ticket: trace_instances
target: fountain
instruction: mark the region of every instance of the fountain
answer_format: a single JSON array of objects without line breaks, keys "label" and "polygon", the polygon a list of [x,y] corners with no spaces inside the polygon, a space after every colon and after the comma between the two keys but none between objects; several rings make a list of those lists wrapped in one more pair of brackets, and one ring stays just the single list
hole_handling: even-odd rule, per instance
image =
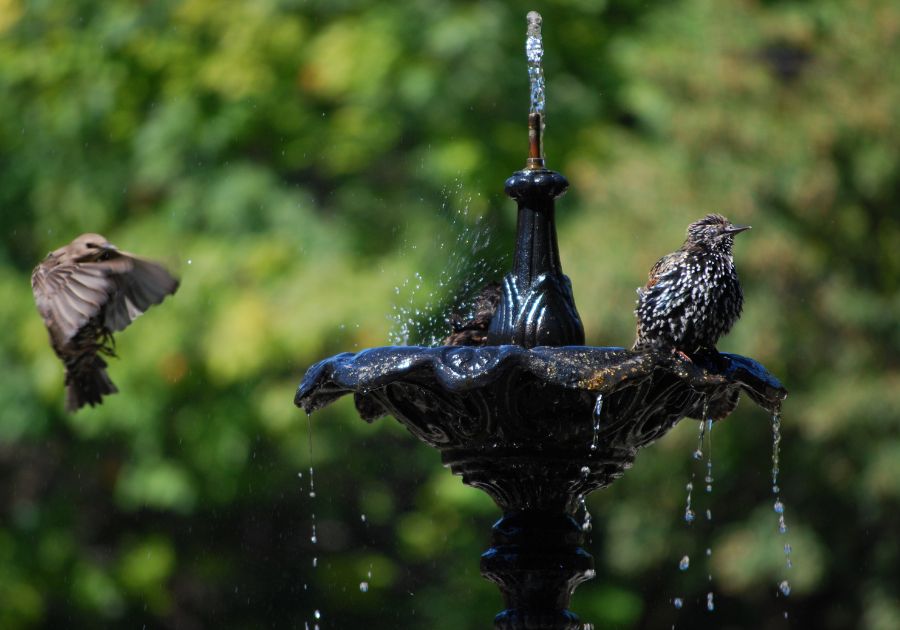
[{"label": "fountain", "polygon": [[564,176],[545,168],[542,147],[544,92],[541,64],[540,16],[533,12],[528,15],[527,53],[532,87],[532,107],[528,118],[529,152],[525,167],[506,180],[505,191],[519,206],[513,270],[503,279],[502,297],[487,334],[487,345],[475,347],[390,346],[340,354],[315,364],[307,372],[295,396],[295,404],[311,413],[350,393],[360,416],[368,423],[391,414],[418,439],[441,452],[442,462],[467,485],[486,491],[504,513],[493,527],[491,546],[481,557],[481,574],[499,586],[506,608],[494,618],[495,629],[581,629],[581,621],[566,607],[577,585],[594,577],[593,558],[583,547],[586,532],[573,516],[586,495],[609,485],[631,466],[638,451],[664,435],[685,417],[722,419],[733,410],[741,393],[774,414],[788,392],[757,361],[737,355],[705,351],[689,358],[669,351],[630,351],[620,347],[584,347],[584,332],[573,298],[570,281],[562,272],[555,229],[555,201],[569,186]]}]

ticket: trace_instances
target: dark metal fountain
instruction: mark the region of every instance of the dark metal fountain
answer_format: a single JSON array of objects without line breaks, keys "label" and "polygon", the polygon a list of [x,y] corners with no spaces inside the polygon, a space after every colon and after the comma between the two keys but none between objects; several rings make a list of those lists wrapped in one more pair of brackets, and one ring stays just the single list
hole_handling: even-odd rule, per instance
[{"label": "dark metal fountain", "polygon": [[752,358],[710,352],[688,358],[669,352],[634,352],[616,347],[584,347],[584,334],[568,278],[562,273],[555,229],[555,199],[565,193],[568,183],[561,174],[545,169],[541,148],[543,121],[543,77],[540,71],[540,16],[529,14],[529,73],[532,78],[532,110],[529,117],[530,155],[524,168],[507,179],[505,191],[518,205],[517,239],[513,269],[504,279],[502,300],[490,326],[486,347],[384,347],[333,356],[309,368],[297,392],[294,402],[310,413],[351,392],[360,416],[368,422],[391,414],[420,440],[441,452],[443,463],[466,484],[487,492],[504,513],[494,526],[490,547],[481,557],[481,573],[500,587],[506,608],[494,618],[495,629],[581,629],[579,618],[566,608],[577,584],[594,577],[593,558],[584,548],[585,532],[573,516],[583,497],[610,484],[632,465],[638,450],[661,437],[684,417],[721,419],[733,410],[742,391],[765,410],[775,412],[788,392]]}]

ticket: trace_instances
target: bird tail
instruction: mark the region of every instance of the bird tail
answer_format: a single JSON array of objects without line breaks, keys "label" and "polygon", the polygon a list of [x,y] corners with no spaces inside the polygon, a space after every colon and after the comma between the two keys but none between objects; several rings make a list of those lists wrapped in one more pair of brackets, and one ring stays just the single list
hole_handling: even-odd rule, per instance
[{"label": "bird tail", "polygon": [[67,392],[66,410],[71,413],[76,411],[86,404],[92,406],[102,403],[102,396],[118,392],[117,388],[110,379],[106,371],[107,363],[97,354],[90,353],[81,356],[71,365],[67,366],[66,382]]}]

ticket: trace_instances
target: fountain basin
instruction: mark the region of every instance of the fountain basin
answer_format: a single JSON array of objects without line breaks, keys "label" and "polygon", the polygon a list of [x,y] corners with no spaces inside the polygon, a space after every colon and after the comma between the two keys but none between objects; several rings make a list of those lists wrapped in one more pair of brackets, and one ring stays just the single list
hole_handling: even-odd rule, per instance
[{"label": "fountain basin", "polygon": [[[737,355],[712,353],[689,360],[674,352],[634,352],[620,348],[576,346],[526,348],[514,345],[476,347],[383,347],[336,355],[310,367],[297,391],[294,403],[310,413],[350,393],[361,417],[369,423],[387,414],[396,417],[416,438],[441,451],[443,464],[462,477],[465,484],[485,490],[504,511],[561,508],[572,514],[580,498],[618,478],[633,462],[638,450],[667,433],[682,417],[726,417],[742,392],[768,411],[774,412],[788,393],[757,361]],[[602,409],[595,419],[594,411],[598,396],[602,396]]]}]

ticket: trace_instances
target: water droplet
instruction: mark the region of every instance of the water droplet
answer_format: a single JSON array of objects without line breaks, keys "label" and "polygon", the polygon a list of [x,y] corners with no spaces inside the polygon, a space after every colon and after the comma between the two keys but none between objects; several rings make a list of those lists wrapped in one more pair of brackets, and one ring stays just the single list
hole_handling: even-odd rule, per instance
[{"label": "water droplet", "polygon": [[319,610],[317,610],[319,609],[315,610],[314,615],[315,619],[321,619],[321,614]]},{"label": "water droplet", "polygon": [[590,473],[590,468],[586,466],[583,466],[580,470],[582,476],[586,478]]},{"label": "water droplet", "polygon": [[312,565],[315,569],[317,566],[317,557],[313,557],[312,560]]},{"label": "water droplet", "polygon": [[709,509],[707,509],[705,513],[706,517],[707,520],[710,521],[712,520],[711,510]]},{"label": "water droplet", "polygon": [[314,533],[313,535],[311,535],[310,539],[313,544],[316,544],[317,542],[317,537]]},{"label": "water droplet", "polygon": [[698,448],[693,452],[692,456],[694,460],[698,460],[702,459],[703,455],[703,451]]},{"label": "water droplet", "polygon": [[360,514],[361,522],[366,522],[367,518],[365,514]]},{"label": "water droplet", "polygon": [[188,265],[192,265],[192,259],[188,259],[187,262]]},{"label": "water droplet", "polygon": [[783,580],[783,581],[779,583],[779,589],[781,593],[785,596],[790,595],[791,590],[791,586],[787,580]]},{"label": "water droplet", "polygon": [[784,506],[782,502],[780,500],[776,500],[773,507],[774,507],[774,511],[779,514],[783,514],[784,510]]},{"label": "water droplet", "polygon": [[673,604],[676,609],[681,609],[683,605],[683,601],[682,598],[675,597],[673,601]]},{"label": "water droplet", "polygon": [[714,604],[714,595],[712,592],[708,592],[707,595],[707,604],[706,606],[708,611],[713,611],[715,607]]},{"label": "water droplet", "polygon": [[359,590],[363,593],[367,593],[369,589],[369,583],[364,581],[359,583]]},{"label": "water droplet", "polygon": [[711,556],[712,552],[711,548],[707,548],[706,551],[706,556],[709,557]]},{"label": "water droplet", "polygon": [[683,571],[687,570],[689,568],[690,564],[690,560],[688,555],[684,555],[680,561],[679,564],[679,569]]},{"label": "water droplet", "polygon": [[695,520],[695,513],[689,508],[685,510],[684,518],[686,522],[691,523]]}]

